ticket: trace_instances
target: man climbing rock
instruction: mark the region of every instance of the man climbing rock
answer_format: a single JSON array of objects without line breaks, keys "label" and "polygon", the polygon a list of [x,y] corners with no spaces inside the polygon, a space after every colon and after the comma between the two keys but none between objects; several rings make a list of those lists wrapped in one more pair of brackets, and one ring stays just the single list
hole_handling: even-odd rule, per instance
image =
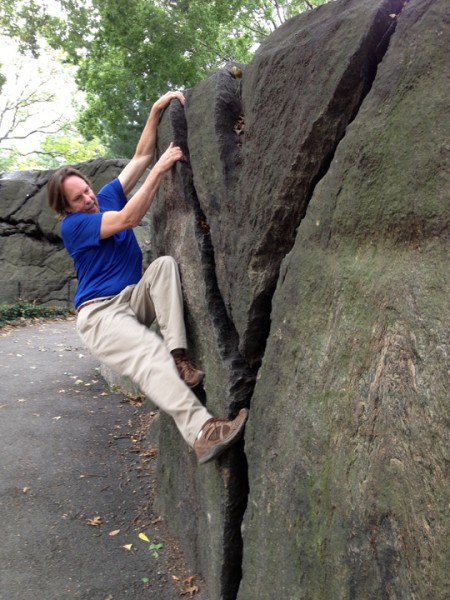
[{"label": "man climbing rock", "polygon": [[[132,229],[138,225],[150,207],[163,177],[177,161],[186,160],[180,148],[171,143],[154,165],[140,189],[127,201],[126,195],[131,191],[154,159],[158,123],[163,110],[175,99],[184,105],[184,95],[180,92],[168,92],[153,105],[133,157],[116,179],[107,184],[95,195],[88,179],[76,169],[68,166],[56,170],[48,181],[48,199],[50,207],[62,216],[61,233],[66,248],[73,260],[77,274],[78,286],[74,299],[77,312],[77,330],[90,351],[102,362],[122,375],[128,376],[158,407],[172,417],[184,439],[195,451],[200,465],[216,458],[242,435],[248,411],[243,408],[233,421],[213,417],[199,401],[190,389],[201,383],[204,375],[188,358],[181,286],[177,264],[170,256],[163,256],[154,261],[142,276],[142,254]],[[156,318],[163,338],[148,328]]]}]

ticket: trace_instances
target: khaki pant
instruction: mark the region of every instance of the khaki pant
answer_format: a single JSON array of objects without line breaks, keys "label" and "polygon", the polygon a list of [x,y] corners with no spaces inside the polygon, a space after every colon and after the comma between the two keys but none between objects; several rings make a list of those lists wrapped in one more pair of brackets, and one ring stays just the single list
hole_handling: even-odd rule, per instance
[{"label": "khaki pant", "polygon": [[[150,265],[137,285],[126,287],[121,293],[108,299],[85,306],[79,313],[77,320],[78,333],[93,355],[106,365],[122,375],[129,377],[154,404],[173,418],[184,439],[191,447],[204,423],[212,416],[181,379],[170,351],[187,347],[184,322],[182,294],[177,263],[170,257],[161,257]],[[164,340],[148,327],[156,319]]]}]

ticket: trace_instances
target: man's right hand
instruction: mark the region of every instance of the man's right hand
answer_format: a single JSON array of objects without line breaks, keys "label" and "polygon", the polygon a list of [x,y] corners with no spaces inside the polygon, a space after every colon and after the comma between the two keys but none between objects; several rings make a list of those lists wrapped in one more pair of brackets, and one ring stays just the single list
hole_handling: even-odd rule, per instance
[{"label": "man's right hand", "polygon": [[178,100],[182,106],[185,104],[185,97],[181,91],[169,91],[159,98],[153,105],[152,110],[158,111],[160,113],[169,105],[172,100]]}]

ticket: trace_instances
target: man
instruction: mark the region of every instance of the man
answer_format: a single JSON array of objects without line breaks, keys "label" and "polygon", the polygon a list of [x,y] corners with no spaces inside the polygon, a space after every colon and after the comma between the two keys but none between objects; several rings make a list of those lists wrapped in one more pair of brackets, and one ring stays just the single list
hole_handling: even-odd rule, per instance
[{"label": "man", "polygon": [[[142,277],[142,255],[132,229],[138,225],[150,207],[163,176],[179,161],[185,160],[181,149],[172,143],[156,162],[139,190],[127,201],[126,197],[154,159],[158,123],[163,110],[175,99],[184,105],[184,97],[181,92],[168,92],[153,105],[133,157],[116,179],[104,186],[96,196],[84,175],[71,167],[62,167],[51,176],[48,183],[48,204],[64,218],[61,225],[61,234],[66,248],[74,260],[78,281],[78,287],[74,299],[77,312],[77,329],[85,344],[99,360],[121,374],[130,377],[155,404],[172,417],[185,440],[195,451],[200,465],[215,458],[242,436],[248,410],[242,409],[234,420],[214,418],[199,401],[190,389],[201,382],[204,374],[193,365],[185,353],[187,347],[183,313],[183,302],[178,268],[172,257],[162,257],[154,261]],[[148,328],[156,317],[163,339]]]}]

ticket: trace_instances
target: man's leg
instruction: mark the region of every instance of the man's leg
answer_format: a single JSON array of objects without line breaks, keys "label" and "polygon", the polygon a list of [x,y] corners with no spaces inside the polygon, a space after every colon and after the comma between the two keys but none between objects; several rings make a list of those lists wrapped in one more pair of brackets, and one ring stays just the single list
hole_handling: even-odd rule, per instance
[{"label": "man's leg", "polygon": [[201,428],[212,416],[183,382],[180,377],[173,358],[160,336],[138,321],[135,314],[129,305],[126,290],[111,301],[86,306],[77,316],[77,327],[79,334],[90,350],[100,361],[119,373],[130,378],[154,404],[172,417],[187,443],[192,446]]},{"label": "man's leg", "polygon": [[156,317],[161,333],[169,350],[173,355],[178,370],[184,382],[191,388],[199,384],[203,379],[204,373],[195,367],[186,355],[187,341],[184,319],[183,298],[177,262],[171,256],[165,256],[157,259],[148,267],[140,281],[134,288],[130,300],[130,305],[141,323],[149,326]]},{"label": "man's leg", "polygon": [[161,409],[173,418],[177,427],[185,440],[195,451],[200,464],[215,459],[242,436],[248,412],[245,408],[232,420],[218,418],[212,416],[183,382],[180,378],[171,355],[159,336],[138,321],[128,302],[130,291],[126,290],[112,300],[87,306],[78,314],[77,327],[80,336],[94,355],[102,362],[121,374],[127,376],[140,387],[143,393]]},{"label": "man's leg", "polygon": [[177,262],[171,257],[165,256],[157,259],[150,264],[139,282],[134,287],[130,300],[130,305],[140,322],[149,326],[156,317],[161,333],[170,352],[182,348],[187,349],[187,341],[184,320],[183,298]]}]

